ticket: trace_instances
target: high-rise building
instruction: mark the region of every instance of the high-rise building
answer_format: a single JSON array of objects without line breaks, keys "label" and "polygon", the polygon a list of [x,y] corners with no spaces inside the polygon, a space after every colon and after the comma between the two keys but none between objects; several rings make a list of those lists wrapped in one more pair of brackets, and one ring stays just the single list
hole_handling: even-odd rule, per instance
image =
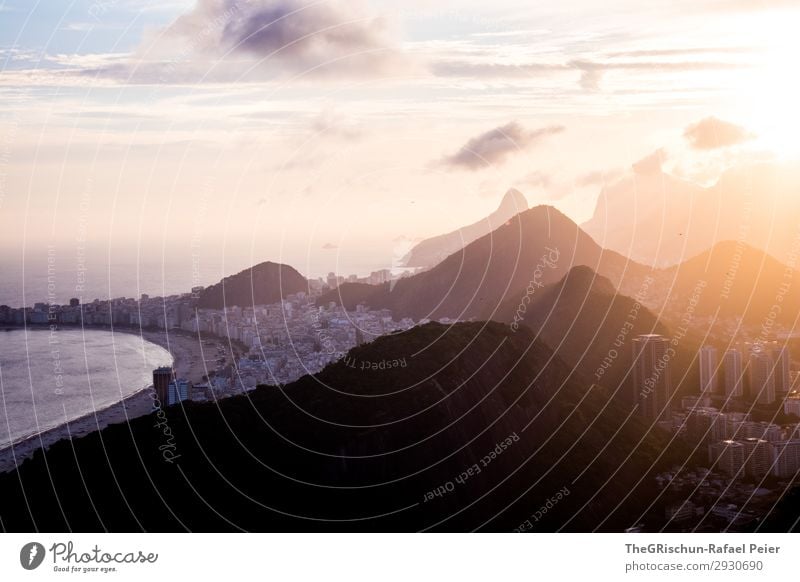
[{"label": "high-rise building", "polygon": [[790,375],[790,356],[788,348],[784,345],[775,343],[770,351],[774,362],[774,380],[776,393],[785,394],[789,392],[792,385],[792,381]]},{"label": "high-rise building", "polygon": [[360,328],[356,326],[355,329],[355,342],[357,346],[360,346],[366,343],[365,337],[363,332]]},{"label": "high-rise building", "polygon": [[755,349],[751,354],[749,364],[750,396],[760,404],[770,404],[775,402],[775,381],[773,371],[773,360],[769,354],[759,349]]},{"label": "high-rise building", "polygon": [[338,286],[338,279],[334,272],[329,272],[328,276],[327,277],[327,284],[330,289],[336,289]]},{"label": "high-rise building", "polygon": [[175,379],[169,383],[168,392],[167,405],[173,405],[177,403],[188,399],[191,388],[191,383],[184,379]]},{"label": "high-rise building", "polygon": [[717,409],[704,407],[696,407],[688,412],[684,423],[686,434],[693,442],[715,442],[726,438],[726,432],[725,415],[720,413]]},{"label": "high-rise building", "polygon": [[671,380],[670,379],[668,350],[671,342],[666,338],[656,334],[648,334],[639,336],[632,341],[634,362],[633,367],[633,402],[638,403],[640,415],[650,420],[658,420],[670,417]]},{"label": "high-rise building", "polygon": [[700,391],[701,395],[707,396],[717,392],[717,368],[718,364],[717,349],[712,346],[703,346],[699,352],[700,374]]},{"label": "high-rise building", "polygon": [[731,476],[736,476],[744,471],[745,461],[744,446],[739,442],[731,440],[726,440],[714,443],[709,446],[709,459],[712,467]]},{"label": "high-rise building", "polygon": [[768,441],[758,438],[747,438],[741,441],[744,448],[745,464],[746,475],[762,478],[772,471],[773,459],[773,447]]},{"label": "high-rise building", "polygon": [[168,367],[159,367],[153,371],[153,384],[156,394],[156,395],[162,406],[168,405],[169,386],[173,379],[174,373],[172,368],[167,366]]},{"label": "high-rise building", "polygon": [[784,413],[788,415],[789,414],[793,414],[796,416],[800,417],[800,393],[796,393],[792,392],[786,397],[784,401]]},{"label": "high-rise building", "polygon": [[773,467],[773,474],[780,478],[794,478],[800,471],[800,440],[790,440],[772,443],[774,451],[774,455],[775,461]]},{"label": "high-rise building", "polygon": [[725,352],[724,359],[725,387],[725,397],[731,397],[738,398],[742,397],[744,393],[743,388],[743,376],[742,355],[740,351],[736,349],[729,349]]}]

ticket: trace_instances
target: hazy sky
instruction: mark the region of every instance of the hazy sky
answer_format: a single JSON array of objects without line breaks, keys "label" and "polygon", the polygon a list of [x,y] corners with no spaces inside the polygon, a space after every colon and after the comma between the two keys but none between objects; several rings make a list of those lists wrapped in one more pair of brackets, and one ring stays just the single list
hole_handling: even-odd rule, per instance
[{"label": "hazy sky", "polygon": [[5,256],[86,239],[91,249],[123,257],[193,254],[215,260],[224,253],[234,265],[277,259],[313,276],[336,266],[344,274],[387,266],[415,239],[445,232],[491,213],[508,187],[518,187],[534,204],[551,203],[580,223],[591,216],[599,190],[660,148],[665,171],[706,185],[728,166],[753,158],[796,159],[800,93],[796,64],[800,2],[730,0],[652,1],[457,1],[153,0],[0,0],[0,248]]}]

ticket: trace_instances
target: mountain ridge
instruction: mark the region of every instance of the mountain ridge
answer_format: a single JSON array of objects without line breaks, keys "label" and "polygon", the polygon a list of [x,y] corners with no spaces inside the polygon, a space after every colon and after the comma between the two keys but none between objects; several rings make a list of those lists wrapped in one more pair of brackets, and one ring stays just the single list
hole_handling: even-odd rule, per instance
[{"label": "mountain ridge", "polygon": [[403,265],[410,268],[431,268],[447,257],[470,243],[494,230],[518,213],[528,210],[529,204],[524,195],[519,191],[512,188],[507,191],[497,209],[486,217],[474,223],[447,233],[426,239],[415,245],[405,256],[402,261]]},{"label": "mountain ridge", "polygon": [[640,263],[661,267],[670,267],[710,248],[718,242],[735,239],[771,254],[783,263],[791,261],[790,251],[797,239],[797,228],[793,218],[800,213],[800,199],[795,195],[800,187],[800,167],[793,163],[772,161],[735,165],[725,170],[712,185],[702,186],[667,173],[662,170],[634,171],[601,190],[592,217],[581,225],[600,245],[628,255]]}]

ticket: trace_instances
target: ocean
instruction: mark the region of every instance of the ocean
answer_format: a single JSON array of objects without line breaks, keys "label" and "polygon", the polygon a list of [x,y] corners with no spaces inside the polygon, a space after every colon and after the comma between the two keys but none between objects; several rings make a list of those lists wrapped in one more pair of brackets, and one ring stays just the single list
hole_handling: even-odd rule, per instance
[{"label": "ocean", "polygon": [[397,267],[407,247],[397,244],[396,256],[382,260],[383,253],[375,252],[375,256],[302,255],[299,251],[291,255],[286,253],[279,257],[257,257],[240,254],[225,258],[214,256],[172,258],[154,261],[152,255],[138,261],[94,252],[78,262],[74,254],[57,248],[50,253],[28,253],[23,261],[22,256],[0,256],[0,304],[16,308],[42,302],[65,304],[72,298],[79,298],[82,302],[121,297],[138,297],[143,293],[156,297],[190,292],[193,287],[210,285],[266,260],[285,263],[295,268],[303,275],[310,278],[325,277],[332,271],[344,276],[354,274],[365,276],[376,270]]},{"label": "ocean", "polygon": [[52,332],[46,329],[0,331],[0,448],[107,407],[143,389],[152,384],[152,370],[159,366],[172,364],[173,358],[168,351],[135,335],[96,330],[62,329]]}]

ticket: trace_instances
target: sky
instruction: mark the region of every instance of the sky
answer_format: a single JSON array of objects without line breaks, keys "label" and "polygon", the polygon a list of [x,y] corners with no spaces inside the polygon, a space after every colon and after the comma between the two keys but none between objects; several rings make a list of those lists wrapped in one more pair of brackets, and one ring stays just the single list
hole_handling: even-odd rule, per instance
[{"label": "sky", "polygon": [[667,173],[708,186],[730,166],[758,159],[796,160],[800,91],[796,68],[800,2],[772,0],[566,1],[561,2],[497,1],[159,0],[0,0],[0,259],[46,253],[52,247],[70,262],[84,251],[119,263],[176,261],[220,265],[225,274],[265,260],[291,264],[306,275],[367,273],[394,266],[412,242],[472,223],[494,210],[509,187],[519,188],[532,204],[552,204],[579,223],[590,219],[600,190],[656,156]]}]

